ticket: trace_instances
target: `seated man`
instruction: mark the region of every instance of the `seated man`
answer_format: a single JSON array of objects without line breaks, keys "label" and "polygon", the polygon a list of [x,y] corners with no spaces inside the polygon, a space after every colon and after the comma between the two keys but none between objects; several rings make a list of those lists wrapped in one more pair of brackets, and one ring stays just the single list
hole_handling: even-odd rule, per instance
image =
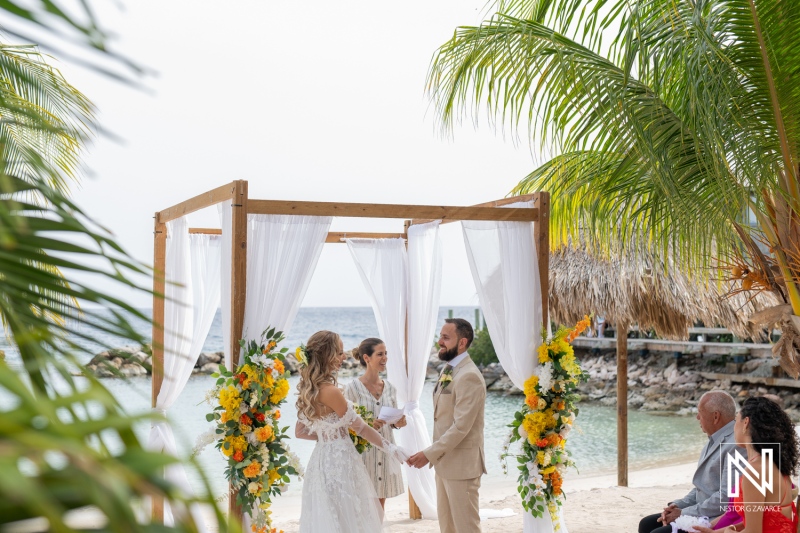
[{"label": "seated man", "polygon": [[[671,533],[673,528],[669,525],[681,515],[705,516],[712,520],[723,514],[728,500],[726,487],[720,482],[727,483],[727,467],[721,461],[720,447],[722,443],[735,443],[733,433],[736,404],[733,398],[725,391],[715,390],[704,394],[699,401],[697,418],[700,423],[701,429],[708,437],[708,441],[702,451],[693,479],[694,488],[683,498],[669,503],[663,512],[647,516],[640,521],[638,533]],[[725,494],[721,496],[721,487]],[[722,469],[722,480],[719,478]],[[741,448],[740,453],[746,454]]]}]

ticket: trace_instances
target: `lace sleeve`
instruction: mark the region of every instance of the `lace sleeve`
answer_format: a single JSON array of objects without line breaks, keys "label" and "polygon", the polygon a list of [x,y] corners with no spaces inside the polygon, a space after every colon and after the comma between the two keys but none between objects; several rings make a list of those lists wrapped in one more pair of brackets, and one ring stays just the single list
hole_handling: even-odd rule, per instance
[{"label": "lace sleeve", "polygon": [[371,427],[353,410],[352,403],[348,402],[348,409],[342,421],[348,421],[348,427],[360,436],[364,438],[373,445],[381,449],[388,455],[394,458],[401,463],[405,462],[409,458],[409,454],[399,447],[385,439],[376,430]]},{"label": "lace sleeve", "polygon": [[316,434],[313,430],[312,425],[303,415],[299,416],[296,424],[295,433],[296,438],[300,439],[309,440],[319,440]]}]

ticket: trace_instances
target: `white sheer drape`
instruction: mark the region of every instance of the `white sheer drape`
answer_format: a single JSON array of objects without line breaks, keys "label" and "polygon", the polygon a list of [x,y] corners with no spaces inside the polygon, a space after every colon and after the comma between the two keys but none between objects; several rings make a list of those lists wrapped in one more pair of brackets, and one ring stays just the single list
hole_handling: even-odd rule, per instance
[{"label": "white sheer drape", "polygon": [[[167,234],[166,264],[167,282],[165,289],[164,350],[164,378],[154,409],[165,415],[187,383],[208,334],[220,297],[220,237],[204,235],[188,235],[188,221],[183,217],[166,224]],[[171,426],[166,422],[157,422],[152,425],[149,443],[149,448],[176,456],[178,452]],[[168,466],[164,476],[189,496],[193,492],[182,464]],[[190,510],[201,531],[205,531],[205,526],[197,505],[193,505]],[[165,507],[165,523],[170,526],[173,522],[172,511],[167,503]]]},{"label": "white sheer drape", "polygon": [[376,320],[380,337],[386,344],[388,353],[387,370],[389,382],[397,386],[407,381],[405,361],[405,337],[408,275],[406,247],[404,239],[347,239],[347,244],[362,280],[368,292]]},{"label": "white sheer drape", "polygon": [[[533,374],[537,364],[536,349],[541,339],[542,315],[538,263],[532,223],[518,222],[497,222],[463,221],[462,226],[470,267],[488,329],[500,363],[516,387],[522,389],[525,380]],[[553,533],[554,526],[547,512],[541,519],[525,512],[523,519],[523,533]],[[504,207],[531,207],[531,203],[521,202]],[[561,533],[567,533],[566,526],[561,519]]]},{"label": "white sheer drape", "polygon": [[221,237],[221,268],[220,272],[221,278],[221,308],[224,360],[226,368],[231,368],[230,332],[231,310],[231,290],[232,254],[232,206],[229,200],[218,204],[218,209],[222,234]]},{"label": "white sheer drape", "polygon": [[333,217],[296,216],[292,215],[261,215],[249,214],[248,219],[247,275],[247,295],[245,308],[243,338],[257,339],[268,326],[286,332],[293,322],[307,289],[323,248]]},{"label": "white sheer drape", "polygon": [[[430,223],[411,226],[408,231],[408,342],[407,381],[397,386],[399,402],[404,403],[408,425],[399,431],[399,440],[403,447],[414,452],[430,447],[431,441],[424,417],[418,405],[422,392],[439,310],[443,255],[439,232],[439,220]],[[432,519],[437,518],[434,470],[427,468],[417,469],[404,466],[409,488],[424,517]]]}]

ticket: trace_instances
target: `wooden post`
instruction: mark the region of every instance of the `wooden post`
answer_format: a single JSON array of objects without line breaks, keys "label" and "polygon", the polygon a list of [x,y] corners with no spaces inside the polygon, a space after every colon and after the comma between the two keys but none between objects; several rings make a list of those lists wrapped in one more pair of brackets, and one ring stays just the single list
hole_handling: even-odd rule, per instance
[{"label": "wooden post", "polygon": [[549,324],[549,255],[550,251],[549,240],[549,225],[550,215],[549,210],[550,196],[548,192],[538,192],[534,194],[534,206],[538,208],[539,218],[534,224],[534,236],[537,252],[542,304],[542,323],[543,327],[547,328]]},{"label": "wooden post", "polygon": [[[231,279],[231,324],[230,335],[231,371],[235,370],[239,362],[240,351],[239,340],[242,338],[246,298],[247,252],[247,219],[248,185],[247,181],[238,180],[233,183],[235,187],[232,197],[232,220]],[[236,503],[234,488],[229,486],[229,520],[232,525],[237,522],[241,523],[244,511]]]},{"label": "wooden post", "polygon": [[[408,494],[409,514],[409,518],[413,520],[419,520],[423,518],[420,508],[416,504],[409,486]],[[408,361],[409,359],[408,354],[409,350],[408,343],[408,308],[406,309],[405,326],[405,361],[406,373],[408,373]],[[404,224],[404,236],[406,240],[406,251],[408,248],[408,229],[411,223],[411,220],[406,220]]]},{"label": "wooden post", "polygon": [[[164,295],[165,291],[166,241],[167,234],[166,225],[158,220],[160,215],[156,212],[154,227],[154,251],[153,294],[151,376],[152,374],[152,407],[156,406],[157,399],[163,382],[164,364],[164,328],[165,306]],[[164,499],[155,495],[152,499],[152,521],[156,523],[163,523],[164,517]]]},{"label": "wooden post", "polygon": [[617,325],[616,333],[617,337],[617,430],[618,486],[628,487],[628,432],[627,399],[628,392],[627,381],[628,352],[627,343],[628,324],[622,323]]}]

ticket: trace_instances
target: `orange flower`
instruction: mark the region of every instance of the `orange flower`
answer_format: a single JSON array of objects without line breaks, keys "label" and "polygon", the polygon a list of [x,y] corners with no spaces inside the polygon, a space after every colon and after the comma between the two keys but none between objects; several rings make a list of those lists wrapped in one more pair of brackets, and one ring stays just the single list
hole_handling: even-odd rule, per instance
[{"label": "orange flower", "polygon": [[236,451],[233,455],[233,459],[237,462],[242,462],[244,458],[243,452],[241,451]]},{"label": "orange flower", "polygon": [[558,496],[562,493],[561,489],[563,481],[560,475],[557,470],[552,473],[550,478],[553,490],[554,495]]},{"label": "orange flower", "polygon": [[225,424],[229,419],[227,412],[223,411],[221,415],[220,422],[223,424]]},{"label": "orange flower", "polygon": [[279,420],[281,416],[280,410],[276,410],[274,411],[273,412],[273,417],[275,420]]},{"label": "orange flower", "polygon": [[591,320],[588,315],[585,315],[583,320],[579,321],[573,329],[572,329],[567,337],[567,342],[571,342],[581,333],[591,325]]},{"label": "orange flower", "polygon": [[266,442],[272,439],[273,435],[273,431],[271,426],[265,426],[259,428],[255,430],[255,434],[256,438],[259,442]]},{"label": "orange flower", "polygon": [[539,448],[546,448],[548,445],[548,440],[546,439],[541,439],[536,442],[536,446]]},{"label": "orange flower", "polygon": [[243,469],[243,473],[247,478],[251,478],[255,477],[259,475],[261,470],[261,463],[255,461]]},{"label": "orange flower", "polygon": [[264,422],[266,418],[265,414],[260,412],[255,412],[254,411],[253,416],[258,422]]},{"label": "orange flower", "polygon": [[556,446],[559,445],[562,439],[561,438],[557,433],[551,433],[546,438],[548,445],[552,446]]},{"label": "orange flower", "polygon": [[285,368],[283,364],[280,360],[275,360],[274,365],[275,369],[281,374],[285,373]]},{"label": "orange flower", "polygon": [[240,424],[250,426],[252,425],[252,419],[245,414],[240,415]]}]

